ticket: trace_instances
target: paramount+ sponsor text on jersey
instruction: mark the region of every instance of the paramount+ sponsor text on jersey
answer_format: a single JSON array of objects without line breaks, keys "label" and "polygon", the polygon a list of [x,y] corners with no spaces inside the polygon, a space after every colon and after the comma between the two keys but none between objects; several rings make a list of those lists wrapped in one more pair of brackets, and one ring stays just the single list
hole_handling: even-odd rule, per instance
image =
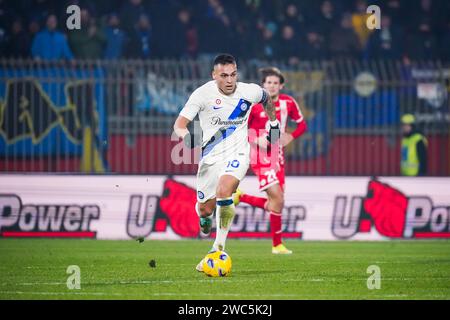
[{"label": "paramount+ sponsor text on jersey", "polygon": [[243,124],[246,119],[234,120],[223,120],[219,117],[215,116],[216,117],[212,117],[210,122],[212,126],[213,125],[222,126],[227,126],[234,125],[234,126]]},{"label": "paramount+ sponsor text on jersey", "polygon": [[450,203],[442,205],[435,205],[429,196],[408,196],[391,186],[374,179],[369,182],[366,197],[354,196],[350,198],[346,196],[337,196],[335,200],[332,223],[332,232],[335,237],[342,239],[351,238],[357,234],[371,232],[373,226],[380,235],[390,238],[406,239],[425,238],[450,238]]},{"label": "paramount+ sponsor text on jersey", "polygon": [[0,237],[63,237],[86,238],[96,238],[96,231],[92,230],[91,226],[92,220],[99,220],[100,216],[100,209],[97,205],[61,204],[52,203],[48,204],[33,204],[23,203],[22,199],[17,194],[0,194]]}]

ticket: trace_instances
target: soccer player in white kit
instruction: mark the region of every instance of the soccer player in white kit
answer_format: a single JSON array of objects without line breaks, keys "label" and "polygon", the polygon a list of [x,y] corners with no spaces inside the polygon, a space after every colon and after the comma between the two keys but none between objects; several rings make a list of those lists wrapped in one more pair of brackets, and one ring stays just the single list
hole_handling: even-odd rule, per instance
[{"label": "soccer player in white kit", "polygon": [[[183,138],[185,144],[191,148],[195,147],[193,136],[186,127],[198,114],[202,131],[202,152],[197,174],[197,197],[196,210],[200,220],[200,226],[202,233],[209,234],[211,229],[213,214],[216,210],[216,224],[217,228],[216,237],[212,250],[220,250],[225,251],[225,242],[235,214],[233,195],[241,181],[246,175],[250,160],[250,146],[248,140],[248,119],[252,106],[258,103],[262,103],[270,124],[267,137],[270,143],[274,143],[280,138],[279,123],[276,118],[274,105],[269,94],[257,84],[252,84],[237,82],[237,66],[235,58],[228,54],[222,54],[215,57],[212,75],[213,79],[195,90],[191,95],[175,122],[174,130],[178,137]],[[203,271],[202,261],[195,267],[199,271]]]}]

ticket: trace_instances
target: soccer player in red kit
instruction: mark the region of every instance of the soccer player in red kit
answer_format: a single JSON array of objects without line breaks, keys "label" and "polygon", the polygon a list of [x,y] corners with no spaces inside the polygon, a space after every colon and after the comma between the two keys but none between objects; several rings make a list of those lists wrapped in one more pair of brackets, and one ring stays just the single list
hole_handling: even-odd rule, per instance
[{"label": "soccer player in red kit", "polygon": [[[280,124],[281,138],[277,144],[272,145],[266,140],[268,119],[261,104],[255,105],[251,111],[248,124],[249,130],[249,140],[251,147],[251,168],[259,180],[259,189],[267,193],[267,198],[253,196],[243,193],[238,189],[234,196],[235,204],[242,202],[261,208],[270,212],[270,226],[273,243],[272,249],[272,253],[277,254],[290,254],[293,252],[287,249],[282,242],[282,210],[284,206],[284,190],[285,182],[284,159],[283,147],[287,146],[291,142],[302,135],[307,129],[306,123],[297,103],[291,96],[284,94],[280,92],[283,88],[285,80],[283,75],[279,69],[271,67],[267,68],[261,70],[262,82],[264,88],[270,95],[274,103],[276,112],[276,116]],[[297,123],[297,128],[291,133],[286,132],[287,123],[288,117]]]}]

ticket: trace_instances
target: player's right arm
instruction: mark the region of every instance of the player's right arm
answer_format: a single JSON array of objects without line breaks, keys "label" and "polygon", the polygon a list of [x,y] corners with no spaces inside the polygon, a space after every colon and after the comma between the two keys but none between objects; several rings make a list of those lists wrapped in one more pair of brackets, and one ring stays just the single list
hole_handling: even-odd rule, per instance
[{"label": "player's right arm", "polygon": [[189,124],[196,116],[200,111],[202,107],[202,102],[201,95],[199,92],[199,88],[192,93],[187,102],[181,111],[179,115],[174,124],[173,128],[175,133],[178,137],[182,138],[186,146],[190,148],[194,148],[195,146],[193,134],[189,132],[187,128]]},{"label": "player's right arm", "polygon": [[191,134],[187,128],[187,127],[191,121],[185,117],[181,115],[179,115],[175,122],[173,127],[175,134],[179,137],[183,139],[184,143],[188,148],[192,148],[195,146],[194,143],[194,139]]}]

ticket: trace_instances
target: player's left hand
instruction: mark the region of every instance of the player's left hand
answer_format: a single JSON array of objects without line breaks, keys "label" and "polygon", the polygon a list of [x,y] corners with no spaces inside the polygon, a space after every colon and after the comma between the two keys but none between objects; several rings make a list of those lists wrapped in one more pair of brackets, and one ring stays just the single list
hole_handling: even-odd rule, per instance
[{"label": "player's left hand", "polygon": [[271,144],[275,144],[280,138],[280,123],[277,121],[279,120],[272,121],[274,122],[269,121],[269,128],[267,137],[266,137],[269,143]]},{"label": "player's left hand", "polygon": [[293,134],[287,133],[282,133],[280,139],[280,141],[283,147],[287,146],[290,142],[291,143],[294,139],[292,135]]}]

